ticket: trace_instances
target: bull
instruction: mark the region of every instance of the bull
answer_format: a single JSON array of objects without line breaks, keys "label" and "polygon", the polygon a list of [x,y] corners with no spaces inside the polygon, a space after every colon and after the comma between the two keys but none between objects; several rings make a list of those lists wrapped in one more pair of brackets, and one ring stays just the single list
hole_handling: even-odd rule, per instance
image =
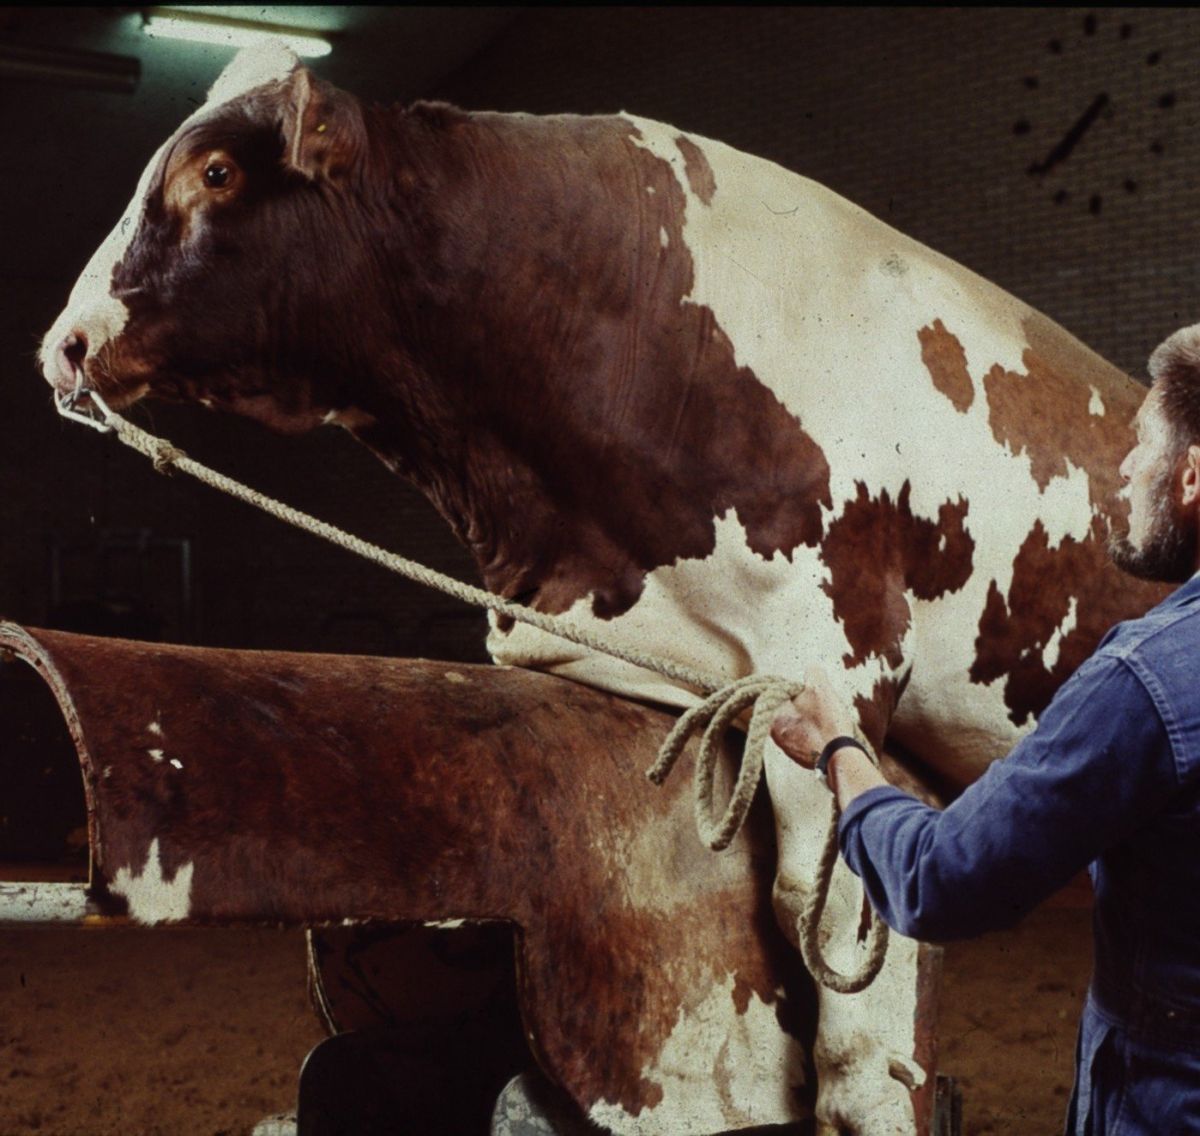
[{"label": "bull", "polygon": [[[1143,389],[1027,305],[807,179],[725,145],[628,114],[598,117],[476,113],[433,102],[368,107],[273,46],[241,53],[146,168],[127,212],[87,266],[40,350],[44,376],[61,399],[83,385],[118,410],[147,396],[237,412],[286,432],[338,424],[426,494],[470,551],[488,588],[648,652],[731,679],[761,671],[798,677],[813,660],[827,664],[893,776],[962,787],[1014,744],[1111,623],[1146,610],[1161,593],[1115,574],[1104,547],[1125,526],[1116,473]],[[719,983],[674,1022],[670,1042],[645,1059],[642,1096],[576,1098],[593,1120],[615,1132],[667,1133],[785,1122],[798,1115],[793,1094],[723,1095],[712,1073],[735,1037],[785,1084],[795,1045],[759,996]],[[874,1135],[915,1131],[912,1093],[932,1074],[914,1059],[915,941],[893,936],[881,976],[860,995],[820,994],[815,1058],[819,1130]],[[695,690],[525,626],[494,618],[487,641],[493,658],[675,708],[696,704]],[[773,907],[792,936],[831,806],[826,789],[771,748],[765,770],[778,838]],[[848,970],[858,954],[859,891],[841,868],[832,887],[830,961]]]}]

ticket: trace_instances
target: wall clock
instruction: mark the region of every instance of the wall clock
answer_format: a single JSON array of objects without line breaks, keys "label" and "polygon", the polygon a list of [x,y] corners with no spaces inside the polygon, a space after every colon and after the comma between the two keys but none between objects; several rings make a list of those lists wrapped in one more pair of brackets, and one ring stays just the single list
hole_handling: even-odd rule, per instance
[{"label": "wall clock", "polygon": [[[1090,14],[1082,18],[1074,35],[1053,38],[1046,43],[1035,68],[1021,79],[1027,111],[1012,124],[1012,134],[1018,138],[1026,175],[1041,185],[1054,205],[1078,207],[1098,216],[1106,206],[1138,193],[1145,179],[1153,176],[1156,161],[1165,151],[1166,118],[1179,102],[1177,92],[1164,84],[1158,67],[1164,56],[1162,47],[1144,42],[1132,17]],[[1071,161],[1085,143],[1090,150],[1098,144],[1120,152],[1123,161],[1106,163],[1104,173],[1096,174],[1096,164]]]}]

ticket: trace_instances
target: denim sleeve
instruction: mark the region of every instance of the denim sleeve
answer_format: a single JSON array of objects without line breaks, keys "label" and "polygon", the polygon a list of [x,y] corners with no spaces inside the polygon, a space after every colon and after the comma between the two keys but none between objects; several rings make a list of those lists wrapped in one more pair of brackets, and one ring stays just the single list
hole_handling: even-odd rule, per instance
[{"label": "denim sleeve", "polygon": [[894,929],[915,938],[941,942],[1011,925],[1100,855],[1159,813],[1180,787],[1169,740],[1156,706],[1141,681],[1121,658],[1094,656],[1080,667],[1044,712],[1036,729],[942,812],[887,786],[871,790],[855,799],[840,818],[839,837],[844,859],[860,878],[875,908]]}]

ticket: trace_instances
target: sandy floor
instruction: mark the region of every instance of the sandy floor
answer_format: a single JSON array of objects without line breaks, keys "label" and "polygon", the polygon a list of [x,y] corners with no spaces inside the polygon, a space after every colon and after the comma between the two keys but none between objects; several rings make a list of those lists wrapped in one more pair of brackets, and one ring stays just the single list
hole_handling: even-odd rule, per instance
[{"label": "sandy floor", "polygon": [[[46,1136],[215,1136],[247,1133],[259,1118],[291,1106],[299,1063],[321,1034],[306,1002],[302,935],[294,931],[84,930],[0,931],[0,1136],[36,1133]],[[1075,1022],[1090,966],[1088,912],[1080,906],[1044,908],[1016,930],[947,949],[942,1024],[942,1071],[958,1077],[965,1092],[964,1133],[1045,1136],[1058,1132],[1070,1084]]]},{"label": "sandy floor", "polygon": [[291,1104],[300,1060],[321,1035],[306,1003],[302,936],[296,931],[36,930],[0,933],[0,1006],[0,1134],[11,1136],[26,1132],[62,1136],[241,1135],[263,1116]]},{"label": "sandy floor", "polygon": [[940,1072],[956,1077],[963,1091],[963,1136],[1053,1136],[1061,1132],[1072,1084],[1076,1028],[1091,969],[1091,913],[1085,906],[1048,906],[1034,913],[1019,928],[946,948],[940,1033]]}]

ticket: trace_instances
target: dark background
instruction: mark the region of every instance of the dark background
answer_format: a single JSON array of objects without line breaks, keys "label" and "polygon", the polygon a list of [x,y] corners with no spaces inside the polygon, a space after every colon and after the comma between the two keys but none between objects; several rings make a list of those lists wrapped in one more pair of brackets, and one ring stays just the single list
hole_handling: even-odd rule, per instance
[{"label": "dark background", "polygon": [[[1176,327],[1199,318],[1195,222],[1200,143],[1196,120],[1200,14],[1183,10],[703,8],[389,8],[249,6],[231,12],[337,29],[334,54],[312,64],[321,75],[370,99],[445,98],[470,108],[582,113],[627,110],[758,153],[819,181],[1032,303],[1119,365],[1138,375],[1150,350]],[[0,75],[0,214],[4,219],[3,299],[0,320],[0,615],[34,625],[88,628],[207,644],[481,659],[484,616],[387,574],[183,478],[165,478],[115,442],[56,418],[33,355],[83,265],[120,215],[149,156],[203,96],[233,51],[147,39],[134,8],[0,8],[0,50],[22,45],[90,50],[139,58],[143,73],[134,94],[109,92]],[[429,506],[337,429],[280,439],[254,424],[193,409],[150,407],[137,418],[209,463],[355,532],[469,579],[474,570]],[[1033,172],[1097,103],[1101,108],[1072,151],[1045,173]],[[191,558],[190,591],[181,564],[185,546]]]}]

